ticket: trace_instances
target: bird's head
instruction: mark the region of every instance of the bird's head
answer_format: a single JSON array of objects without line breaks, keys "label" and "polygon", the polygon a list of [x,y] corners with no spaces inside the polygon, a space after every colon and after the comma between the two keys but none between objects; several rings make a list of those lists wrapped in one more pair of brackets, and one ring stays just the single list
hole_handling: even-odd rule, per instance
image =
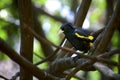
[{"label": "bird's head", "polygon": [[70,32],[75,30],[74,26],[70,23],[65,23],[67,24],[63,24],[61,27],[61,30],[64,32]]}]

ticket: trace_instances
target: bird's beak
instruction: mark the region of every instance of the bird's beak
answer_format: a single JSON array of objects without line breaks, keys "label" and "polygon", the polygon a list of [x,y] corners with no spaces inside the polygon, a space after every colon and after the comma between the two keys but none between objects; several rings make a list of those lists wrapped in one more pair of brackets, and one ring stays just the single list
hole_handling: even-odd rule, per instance
[{"label": "bird's beak", "polygon": [[64,31],[63,30],[59,30],[58,33],[58,35],[63,34]]},{"label": "bird's beak", "polygon": [[63,30],[59,30],[58,34],[59,33],[64,33],[64,31]]}]

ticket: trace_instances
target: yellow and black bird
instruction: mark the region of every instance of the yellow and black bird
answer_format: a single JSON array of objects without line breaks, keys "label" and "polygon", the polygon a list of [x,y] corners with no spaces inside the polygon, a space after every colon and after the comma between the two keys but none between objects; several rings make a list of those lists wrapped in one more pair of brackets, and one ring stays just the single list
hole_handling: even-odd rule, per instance
[{"label": "yellow and black bird", "polygon": [[62,25],[61,28],[61,29],[65,35],[65,36],[68,40],[73,46],[74,48],[75,46],[75,49],[82,51],[85,53],[88,52],[88,51],[92,45],[93,41],[94,41],[94,37],[90,35],[89,34],[86,30],[80,29],[75,28],[74,25],[73,25],[70,23],[66,23]]}]

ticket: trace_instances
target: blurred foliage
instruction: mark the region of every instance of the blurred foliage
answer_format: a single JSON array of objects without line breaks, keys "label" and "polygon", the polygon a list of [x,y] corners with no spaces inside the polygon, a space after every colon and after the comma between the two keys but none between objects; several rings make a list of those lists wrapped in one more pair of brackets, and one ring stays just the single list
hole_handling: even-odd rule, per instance
[{"label": "blurred foliage", "polygon": [[80,80],[78,79],[73,77],[69,80]]},{"label": "blurred foliage", "polygon": [[4,39],[5,40],[8,38],[6,30],[4,30],[4,26],[8,25],[7,24],[6,22],[2,21],[0,21],[0,37]]},{"label": "blurred foliage", "polygon": [[47,0],[32,0],[33,2],[41,4],[41,5],[45,5],[45,4]]},{"label": "blurred foliage", "polygon": [[0,53],[0,61],[5,60],[9,59],[8,58],[8,56],[4,55],[1,51]]},{"label": "blurred foliage", "polygon": [[0,10],[5,8],[6,7],[10,6],[12,2],[12,0],[0,0]]},{"label": "blurred foliage", "polygon": [[92,28],[93,29],[97,29],[97,30],[101,28],[102,27],[104,27],[105,19],[106,14],[105,16],[106,12],[105,13],[106,8],[106,1],[104,0],[93,0],[90,8],[90,18],[89,22],[90,20],[90,24]]},{"label": "blurred foliage", "polygon": [[91,80],[100,80],[100,73],[97,71],[91,71],[90,70],[88,79]]},{"label": "blurred foliage", "polygon": [[[13,1],[15,0],[0,0],[0,37],[5,40],[6,40],[8,44],[14,48],[18,53],[19,51],[20,45],[17,44],[19,44],[20,44],[20,30],[18,16],[17,8],[15,4],[13,4]],[[59,34],[60,27],[62,23],[51,18],[46,15],[42,15],[40,14],[38,18],[39,18],[39,20],[42,24],[42,28],[44,31],[46,38],[55,44],[60,44],[61,40],[62,40]],[[91,27],[95,27],[97,29],[105,26],[104,24],[106,5],[106,1],[104,0],[93,0],[91,5],[90,8],[88,16],[89,16],[88,19],[91,25],[89,26]],[[72,4],[72,0],[69,1],[71,2],[64,0],[51,0],[54,1],[58,1],[60,5],[60,8],[52,12],[48,11],[50,10],[47,11],[48,13],[56,16],[63,17],[61,14],[62,12],[61,10],[66,6],[70,8]],[[43,52],[41,48],[41,46],[37,40],[34,40],[34,52],[40,56],[44,58],[45,57]],[[116,48],[118,45],[119,40],[118,39],[119,34],[118,31],[116,31],[112,39],[112,49]],[[51,1],[49,0],[32,0],[34,5],[35,4],[37,3],[37,5],[45,7],[45,10],[47,10],[47,8],[45,6],[47,5],[47,1]],[[90,79],[88,80],[100,80],[100,76],[98,72],[90,72],[89,75]],[[41,59],[35,55],[34,54],[33,59],[34,63],[39,62],[39,61],[43,59]],[[44,69],[48,68],[48,64],[46,63],[42,64],[38,66],[42,69]],[[6,59],[6,57],[5,55],[1,55],[1,52],[0,55],[0,60]],[[114,57],[113,60],[117,60],[117,57]],[[73,78],[70,80],[78,80],[74,78]],[[54,4],[48,4],[52,6]],[[1,11],[6,11],[6,13]],[[54,7],[56,7],[55,5]],[[68,9],[67,11],[69,11]],[[65,16],[67,16],[66,14]],[[15,46],[17,45],[17,47]]]},{"label": "blurred foliage", "polygon": [[[115,48],[120,47],[120,36],[119,38],[120,34],[118,30],[116,30],[112,38],[112,42],[111,40],[112,44],[111,43],[112,47],[110,48],[115,49],[117,49]],[[114,55],[112,58],[113,61],[118,62],[119,58],[118,56],[120,55]],[[118,68],[116,67],[112,67],[115,73],[118,73]]]},{"label": "blurred foliage", "polygon": [[54,43],[57,44],[59,44],[61,40],[60,37],[59,33],[60,29],[60,27],[61,23],[54,20],[46,16],[40,16],[40,20],[42,23],[43,24],[42,27],[46,36],[48,39],[49,40]]},{"label": "blurred foliage", "polygon": [[115,32],[112,39],[112,48],[114,49],[116,48],[120,45],[119,42],[120,44],[119,39],[120,39],[119,36],[120,36],[119,31],[115,31]]}]

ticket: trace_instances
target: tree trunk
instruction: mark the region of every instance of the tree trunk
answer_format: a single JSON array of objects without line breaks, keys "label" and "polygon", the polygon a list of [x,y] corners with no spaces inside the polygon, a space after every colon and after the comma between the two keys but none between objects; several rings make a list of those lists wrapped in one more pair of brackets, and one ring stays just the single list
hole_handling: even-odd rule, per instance
[{"label": "tree trunk", "polygon": [[[28,28],[33,28],[33,23],[32,19],[33,21],[32,14],[31,0],[19,0],[19,4],[18,2],[19,6],[20,20],[21,34],[21,46],[20,53],[21,55],[32,63],[33,57],[33,35],[29,33]],[[31,75],[28,71],[21,67],[20,70],[20,80],[32,80],[32,73]]]}]

